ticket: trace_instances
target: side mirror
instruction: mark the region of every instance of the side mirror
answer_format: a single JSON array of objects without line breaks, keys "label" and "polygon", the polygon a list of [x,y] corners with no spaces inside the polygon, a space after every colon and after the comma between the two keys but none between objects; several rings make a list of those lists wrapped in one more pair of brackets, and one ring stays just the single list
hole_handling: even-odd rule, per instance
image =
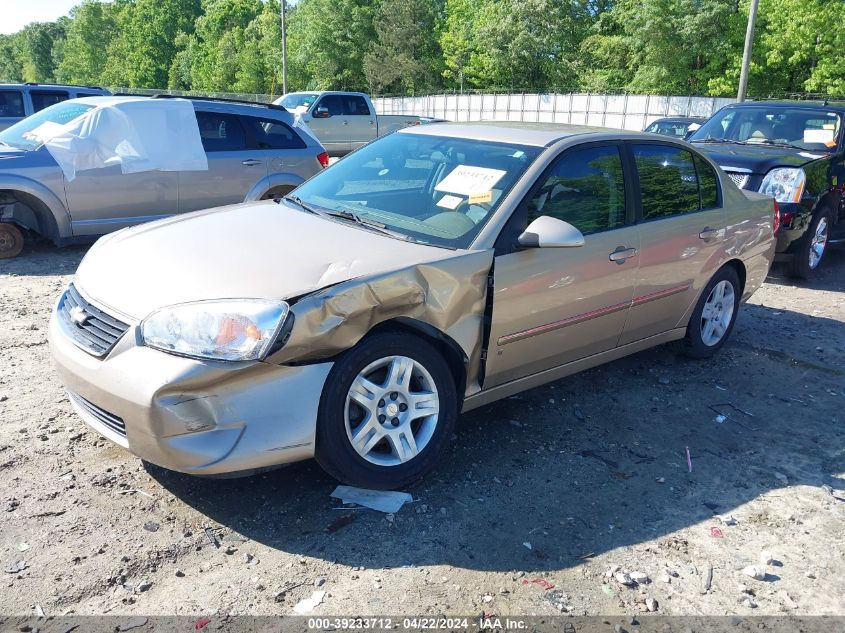
[{"label": "side mirror", "polygon": [[328,109],[324,106],[318,106],[312,114],[313,118],[328,118],[331,116]]},{"label": "side mirror", "polygon": [[518,244],[525,248],[570,248],[583,246],[585,242],[583,234],[576,227],[562,220],[548,216],[540,216],[534,220],[518,238]]}]

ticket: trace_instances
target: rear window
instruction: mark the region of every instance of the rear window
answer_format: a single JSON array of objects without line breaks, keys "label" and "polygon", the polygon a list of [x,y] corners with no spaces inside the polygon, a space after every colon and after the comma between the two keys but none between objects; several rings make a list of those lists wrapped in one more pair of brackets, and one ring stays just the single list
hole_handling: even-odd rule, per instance
[{"label": "rear window", "polygon": [[241,119],[253,137],[259,149],[304,149],[306,145],[297,133],[289,126],[283,122],[244,115]]},{"label": "rear window", "polygon": [[30,91],[30,95],[33,105],[33,111],[38,112],[48,107],[69,99],[69,95],[67,91]]},{"label": "rear window", "polygon": [[24,117],[25,113],[23,101],[23,96],[20,91],[0,90],[0,117]]}]

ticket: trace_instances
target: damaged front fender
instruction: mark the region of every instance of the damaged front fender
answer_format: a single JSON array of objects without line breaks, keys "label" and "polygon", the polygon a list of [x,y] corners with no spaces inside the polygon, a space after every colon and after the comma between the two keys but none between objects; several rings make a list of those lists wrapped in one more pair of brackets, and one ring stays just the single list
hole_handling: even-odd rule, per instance
[{"label": "damaged front fender", "polygon": [[493,261],[493,250],[479,251],[461,251],[441,260],[412,266],[388,273],[346,281],[306,296],[293,304],[291,310],[295,319],[290,338],[282,349],[267,358],[267,362],[278,364],[318,360],[328,358],[354,346],[374,327],[381,323],[402,317],[415,319],[435,328],[456,342],[468,358],[466,396],[478,391],[482,352],[485,331],[484,324],[488,279]]}]

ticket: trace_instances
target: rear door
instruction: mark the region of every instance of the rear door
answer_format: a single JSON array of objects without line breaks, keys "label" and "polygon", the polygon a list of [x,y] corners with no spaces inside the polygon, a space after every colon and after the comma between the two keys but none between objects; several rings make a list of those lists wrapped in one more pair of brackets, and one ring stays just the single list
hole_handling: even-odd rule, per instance
[{"label": "rear door", "polygon": [[212,111],[196,111],[201,138],[208,160],[208,171],[188,171],[178,172],[179,184],[179,212],[185,212],[242,202],[255,184],[267,176],[267,166],[270,156],[248,144],[248,138],[240,117],[235,114]]},{"label": "rear door", "polygon": [[343,95],[344,111],[348,124],[350,144],[350,150],[354,150],[376,138],[377,134],[376,117],[375,113],[371,111],[366,99],[360,95]]},{"label": "rear door", "polygon": [[[548,169],[503,231],[494,264],[494,288],[491,332],[484,389],[612,349],[616,346],[624,326],[637,278],[639,230],[633,223],[632,187],[627,183],[620,144],[612,143],[582,145],[564,152]],[[573,248],[513,248],[516,236],[540,214],[555,217],[571,223],[585,234],[585,245]]]},{"label": "rear door", "polygon": [[256,155],[266,162],[269,176],[280,174],[292,174],[307,179],[322,169],[316,158],[316,151],[308,147],[296,131],[286,123],[272,118],[242,115],[241,120],[246,130],[249,141],[256,149]]},{"label": "rear door", "polygon": [[719,259],[726,234],[726,217],[722,206],[717,175],[710,164],[696,154],[682,147],[658,142],[631,142],[629,146],[638,176],[638,201],[640,222],[641,246],[639,273],[630,314],[620,344],[625,344],[659,334],[683,325],[679,322],[720,263]]},{"label": "rear door", "polygon": [[[314,105],[311,110],[311,114],[305,121],[329,153],[338,154],[346,154],[350,149],[349,123],[345,114],[343,100],[340,94],[328,94],[322,96]],[[325,108],[328,112],[328,117],[313,116],[321,108]]]},{"label": "rear door", "polygon": [[18,89],[0,89],[0,130],[5,129],[27,116],[24,101],[23,91]]}]

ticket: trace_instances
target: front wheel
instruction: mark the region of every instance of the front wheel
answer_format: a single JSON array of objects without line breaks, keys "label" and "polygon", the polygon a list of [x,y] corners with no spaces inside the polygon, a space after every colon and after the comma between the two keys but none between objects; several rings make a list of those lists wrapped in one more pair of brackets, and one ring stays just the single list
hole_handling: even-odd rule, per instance
[{"label": "front wheel", "polygon": [[24,238],[22,233],[18,227],[9,223],[0,223],[0,259],[13,258],[20,254],[24,245]]},{"label": "front wheel", "polygon": [[694,310],[688,325],[686,336],[682,341],[682,346],[685,353],[694,358],[708,358],[715,354],[727,341],[732,331],[739,309],[739,304],[742,292],[737,272],[731,267],[726,267],[719,270],[707,284]]},{"label": "front wheel", "polygon": [[787,271],[790,276],[800,279],[807,279],[813,271],[817,269],[821,263],[828,241],[831,221],[829,215],[825,212],[820,212],[813,220],[805,233],[798,242],[793,258],[789,263]]},{"label": "front wheel", "polygon": [[375,489],[400,489],[421,478],[431,470],[449,442],[458,415],[458,400],[455,381],[444,358],[424,340],[411,334],[383,333],[368,337],[341,357],[330,372],[323,390],[318,416],[315,455],[318,462],[328,473],[344,483]]}]

